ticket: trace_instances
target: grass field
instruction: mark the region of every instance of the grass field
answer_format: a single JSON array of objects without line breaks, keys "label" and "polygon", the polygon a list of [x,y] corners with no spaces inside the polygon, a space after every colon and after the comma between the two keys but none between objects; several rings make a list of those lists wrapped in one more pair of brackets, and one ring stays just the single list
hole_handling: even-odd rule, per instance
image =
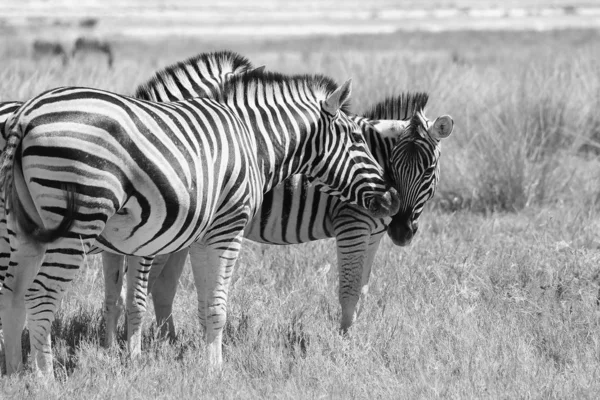
[{"label": "grass field", "polygon": [[270,247],[247,242],[238,264],[231,290],[222,371],[211,371],[206,364],[195,312],[195,291],[189,269],[183,276],[175,313],[179,339],[174,345],[157,340],[149,311],[142,359],[129,363],[125,351],[106,351],[100,346],[103,281],[97,258],[91,258],[64,301],[54,329],[56,383],[40,384],[30,375],[0,379],[0,398],[172,399],[199,398],[597,398],[600,394],[600,251],[598,188],[600,173],[600,32],[594,31],[557,31],[540,33],[510,32],[397,33],[392,35],[319,38],[257,43],[243,42],[214,43],[191,41],[118,44],[115,68],[110,71],[95,59],[62,67],[58,61],[35,63],[17,46],[1,48],[0,100],[25,99],[47,88],[68,84],[87,85],[128,93],[160,67],[199,52],[227,46],[274,71],[327,73],[339,81],[353,77],[353,108],[358,112],[389,95],[410,89],[430,92],[429,118],[448,113],[455,118],[455,131],[443,148],[440,189],[422,216],[418,235],[409,248],[398,248],[386,238],[376,258],[369,293],[360,316],[347,339],[338,334],[337,278],[334,242],[325,241],[290,247]]}]

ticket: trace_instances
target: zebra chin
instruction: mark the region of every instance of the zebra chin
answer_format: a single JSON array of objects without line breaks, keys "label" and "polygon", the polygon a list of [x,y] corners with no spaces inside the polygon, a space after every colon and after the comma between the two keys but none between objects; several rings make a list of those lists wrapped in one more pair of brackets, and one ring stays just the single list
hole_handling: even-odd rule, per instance
[{"label": "zebra chin", "polygon": [[400,203],[399,196],[397,192],[394,188],[390,188],[390,190],[383,195],[379,195],[375,196],[367,202],[368,206],[368,210],[372,218],[383,218],[391,216],[397,213],[399,209]]},{"label": "zebra chin", "polygon": [[397,213],[392,219],[391,223],[388,225],[387,232],[393,243],[398,246],[406,246],[410,244],[418,229],[418,221],[413,221],[412,214],[404,213]]}]

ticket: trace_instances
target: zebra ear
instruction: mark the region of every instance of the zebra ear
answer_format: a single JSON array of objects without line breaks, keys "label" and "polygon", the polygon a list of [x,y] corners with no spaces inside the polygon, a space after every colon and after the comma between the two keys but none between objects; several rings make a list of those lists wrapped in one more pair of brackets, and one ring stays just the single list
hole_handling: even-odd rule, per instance
[{"label": "zebra ear", "polygon": [[254,68],[246,72],[260,73],[263,73],[265,69],[266,66],[265,65]]},{"label": "zebra ear", "polygon": [[351,84],[353,80],[349,79],[337,89],[323,102],[323,106],[324,110],[331,114],[335,114],[350,98],[351,92]]},{"label": "zebra ear", "polygon": [[439,140],[446,138],[452,133],[454,124],[453,119],[449,115],[445,115],[437,118],[436,119],[429,129],[429,135],[433,138]]}]

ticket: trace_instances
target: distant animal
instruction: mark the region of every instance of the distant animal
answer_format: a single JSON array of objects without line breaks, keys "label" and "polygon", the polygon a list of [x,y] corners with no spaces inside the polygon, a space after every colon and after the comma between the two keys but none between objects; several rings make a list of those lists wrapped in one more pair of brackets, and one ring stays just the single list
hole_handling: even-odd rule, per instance
[{"label": "distant animal", "polygon": [[74,46],[71,53],[71,57],[74,59],[77,54],[86,53],[104,53],[107,57],[107,63],[109,68],[112,68],[113,62],[114,60],[112,48],[110,43],[96,39],[79,37],[75,40]]},{"label": "distant animal", "polygon": [[63,65],[66,65],[68,61],[68,55],[61,43],[49,41],[41,40],[38,39],[33,42],[33,58],[37,61],[43,58],[48,57],[61,57]]}]

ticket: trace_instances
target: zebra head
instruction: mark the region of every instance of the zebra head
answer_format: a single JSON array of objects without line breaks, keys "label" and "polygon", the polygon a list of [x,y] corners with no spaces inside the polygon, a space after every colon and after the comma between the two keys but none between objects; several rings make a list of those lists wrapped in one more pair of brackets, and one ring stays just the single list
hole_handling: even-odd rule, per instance
[{"label": "zebra head", "polygon": [[325,186],[328,193],[339,197],[344,201],[357,205],[367,210],[375,219],[393,215],[397,212],[399,205],[397,191],[383,179],[384,173],[382,168],[373,157],[365,140],[365,127],[360,125],[347,114],[348,102],[351,92],[351,80],[347,80],[343,85],[336,89],[322,102],[321,117],[319,122],[321,129],[312,150],[316,155],[312,170],[304,172]]},{"label": "zebra head", "polygon": [[414,113],[406,129],[398,138],[392,150],[390,160],[391,167],[390,172],[394,187],[398,190],[400,201],[400,208],[398,213],[394,215],[387,231],[394,244],[401,246],[408,245],[418,230],[418,219],[426,202],[434,195],[439,178],[439,160],[441,152],[441,140],[449,136],[453,130],[454,123],[451,117],[447,115],[438,117],[432,122],[425,118],[422,107]]}]

